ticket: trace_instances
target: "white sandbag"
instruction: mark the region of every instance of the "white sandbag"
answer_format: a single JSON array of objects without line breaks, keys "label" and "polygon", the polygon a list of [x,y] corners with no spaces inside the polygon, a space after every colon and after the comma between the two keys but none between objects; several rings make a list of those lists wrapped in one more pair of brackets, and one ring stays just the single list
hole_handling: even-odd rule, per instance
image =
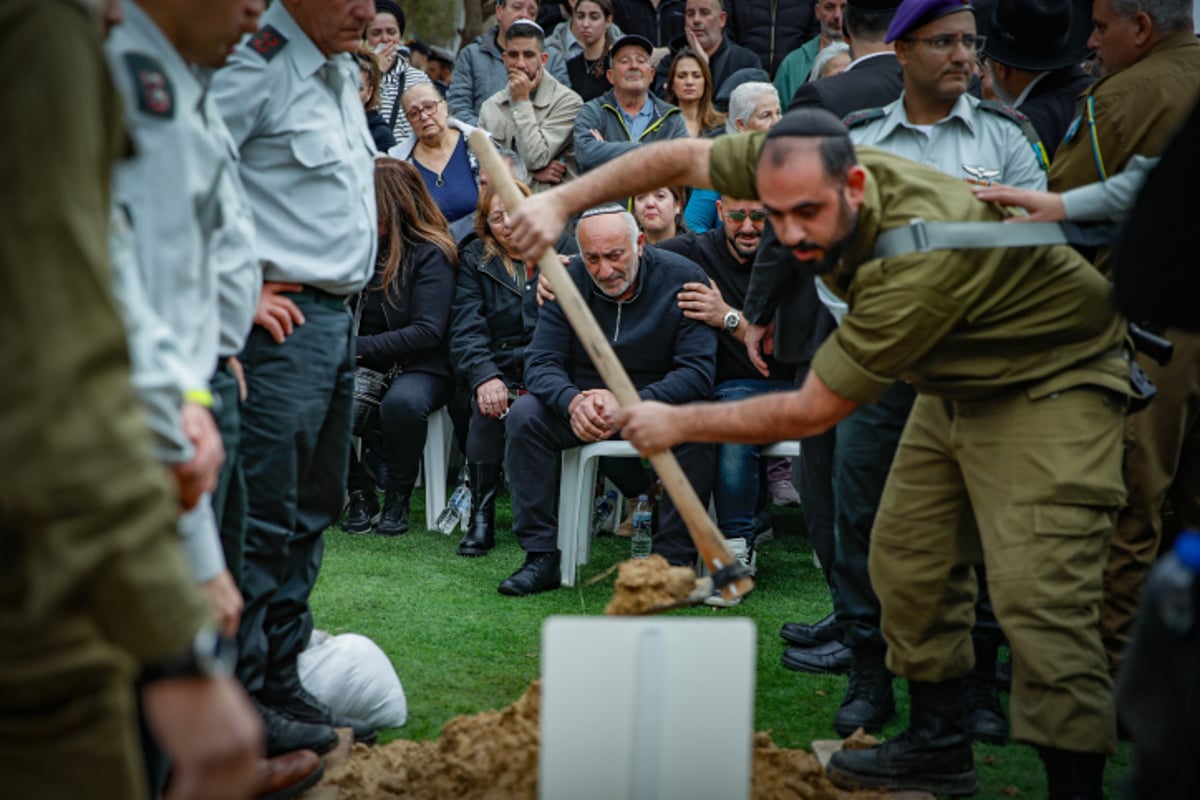
[{"label": "white sandbag", "polygon": [[320,631],[314,631],[309,647],[299,654],[298,665],[300,678],[304,687],[338,714],[358,719],[378,728],[404,726],[407,716],[406,698],[399,678],[386,654],[368,637],[351,633],[332,636]]}]

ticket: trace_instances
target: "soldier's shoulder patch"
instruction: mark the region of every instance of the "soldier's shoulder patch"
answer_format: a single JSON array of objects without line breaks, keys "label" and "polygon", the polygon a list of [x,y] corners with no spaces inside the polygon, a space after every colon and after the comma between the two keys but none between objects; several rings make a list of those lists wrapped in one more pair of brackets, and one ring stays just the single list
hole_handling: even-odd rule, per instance
[{"label": "soldier's shoulder patch", "polygon": [[1049,160],[1048,155],[1037,131],[1028,117],[1019,111],[1008,106],[992,101],[983,101],[978,104],[979,109],[1008,120],[1019,127],[1032,148],[1039,165],[1045,171],[1049,170]]},{"label": "soldier's shoulder patch", "polygon": [[843,118],[843,124],[849,129],[886,116],[885,108],[881,107],[864,109],[852,113]]},{"label": "soldier's shoulder patch", "polygon": [[174,89],[161,61],[145,53],[131,52],[124,55],[125,65],[130,72],[139,110],[149,115],[166,119],[173,118],[175,109]]},{"label": "soldier's shoulder patch", "polygon": [[269,62],[286,46],[288,39],[271,25],[264,25],[249,42],[250,49],[257,53],[265,60]]}]

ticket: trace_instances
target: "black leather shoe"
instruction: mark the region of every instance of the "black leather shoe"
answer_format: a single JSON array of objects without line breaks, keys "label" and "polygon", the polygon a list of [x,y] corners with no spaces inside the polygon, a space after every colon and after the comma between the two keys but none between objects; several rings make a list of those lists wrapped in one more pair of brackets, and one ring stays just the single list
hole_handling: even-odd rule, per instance
[{"label": "black leather shoe", "polygon": [[1009,738],[1009,724],[998,696],[994,681],[990,679],[994,673],[994,667],[987,664],[987,673],[972,672],[967,681],[967,701],[965,723],[967,735],[971,740],[994,744],[1005,744]]},{"label": "black leather shoe", "polygon": [[792,645],[800,647],[811,647],[823,644],[830,641],[841,640],[841,629],[835,614],[831,614],[814,624],[796,623],[784,623],[780,632],[781,637]]},{"label": "black leather shoe", "polygon": [[499,584],[498,591],[502,594],[510,596],[526,596],[558,588],[561,584],[560,555],[558,551],[550,553],[527,553],[524,564],[515,572]]},{"label": "black leather shoe", "polygon": [[263,720],[266,739],[266,753],[269,758],[299,750],[312,750],[319,755],[331,751],[339,740],[336,733],[330,725],[298,721],[282,714],[255,698],[251,699]]},{"label": "black leather shoe", "polygon": [[827,771],[828,777],[838,786],[845,789],[876,789],[921,791],[958,796],[974,794],[979,790],[978,777],[974,769],[972,749],[963,729],[964,696],[962,679],[937,683],[909,682],[912,700],[910,727],[895,737],[871,749],[838,752],[831,757]]},{"label": "black leather shoe", "polygon": [[271,709],[292,720],[336,728],[350,728],[353,732],[355,742],[371,745],[377,739],[377,731],[371,726],[359,720],[334,714],[330,708],[306,690],[299,686],[288,689],[280,690],[265,690],[259,693],[259,701]]},{"label": "black leather shoe", "polygon": [[834,718],[834,728],[841,737],[848,737],[861,727],[867,732],[876,733],[896,714],[891,674],[883,663],[882,654],[865,657],[857,657],[851,671],[847,693]]},{"label": "black leather shoe", "polygon": [[495,525],[495,500],[500,481],[501,469],[499,465],[470,463],[469,467],[471,480],[472,502],[472,510],[470,523],[464,525],[464,536],[457,549],[459,556],[474,557],[486,555],[495,545],[494,529]]},{"label": "black leather shoe", "polygon": [[380,509],[377,497],[372,493],[357,491],[352,491],[349,496],[346,515],[341,527],[345,533],[364,533],[369,531],[380,518]]},{"label": "black leather shoe", "polygon": [[382,536],[391,537],[402,535],[407,532],[409,527],[409,494],[388,492],[385,497],[384,507],[375,532]]},{"label": "black leather shoe", "polygon": [[839,641],[830,641],[814,647],[792,647],[785,649],[781,659],[783,666],[794,671],[822,674],[845,674],[851,669],[853,659],[851,650]]}]

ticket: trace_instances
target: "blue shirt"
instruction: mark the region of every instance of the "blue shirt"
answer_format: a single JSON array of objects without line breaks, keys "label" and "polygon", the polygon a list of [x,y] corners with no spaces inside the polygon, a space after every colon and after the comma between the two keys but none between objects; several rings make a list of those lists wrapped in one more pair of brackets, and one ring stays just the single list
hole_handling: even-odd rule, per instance
[{"label": "blue shirt", "polygon": [[453,222],[475,212],[479,195],[477,183],[470,165],[465,137],[460,136],[450,159],[440,175],[424,166],[414,156],[410,159],[421,175],[435,203],[445,216],[448,222]]},{"label": "blue shirt", "polygon": [[617,107],[623,118],[630,135],[631,141],[639,141],[653,120],[655,107],[651,98],[647,95],[645,102],[636,115],[630,115],[618,103]]}]

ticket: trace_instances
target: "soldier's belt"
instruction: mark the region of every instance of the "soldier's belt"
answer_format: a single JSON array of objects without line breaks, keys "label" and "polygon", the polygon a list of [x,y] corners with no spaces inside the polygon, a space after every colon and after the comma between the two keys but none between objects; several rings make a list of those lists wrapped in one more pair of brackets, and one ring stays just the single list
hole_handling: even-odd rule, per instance
[{"label": "soldier's belt", "polygon": [[1072,223],[943,222],[931,222],[915,217],[907,225],[885,231],[877,237],[873,257],[882,259],[939,250],[1029,247],[1068,244],[1079,247],[1097,247],[1111,244],[1117,229],[1112,225],[1083,225]]}]

